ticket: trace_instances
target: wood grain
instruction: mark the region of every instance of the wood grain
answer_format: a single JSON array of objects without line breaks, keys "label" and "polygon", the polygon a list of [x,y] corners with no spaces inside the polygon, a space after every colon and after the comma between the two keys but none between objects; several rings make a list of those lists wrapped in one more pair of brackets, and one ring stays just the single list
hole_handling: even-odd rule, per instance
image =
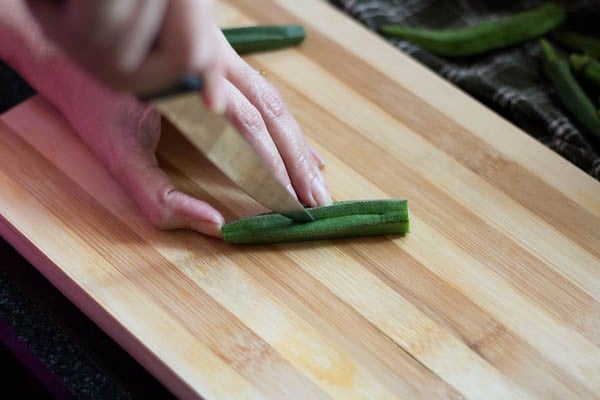
[{"label": "wood grain", "polygon": [[[321,1],[228,0],[219,3],[222,26],[268,23],[299,23],[307,28],[307,40],[297,48],[248,56],[248,63],[267,72],[267,78],[281,92],[311,142],[327,159],[325,174],[335,199],[408,198],[412,232],[401,238],[371,238],[265,246],[234,246],[187,231],[164,232],[153,229],[56,111],[37,97],[9,111],[0,118],[0,209],[2,217],[0,232],[67,296],[180,398],[408,398],[483,398],[592,399],[600,396],[600,184],[489,110]],[[213,203],[230,220],[264,211],[191,147],[173,127],[165,123],[158,154],[160,163],[180,189]]]}]

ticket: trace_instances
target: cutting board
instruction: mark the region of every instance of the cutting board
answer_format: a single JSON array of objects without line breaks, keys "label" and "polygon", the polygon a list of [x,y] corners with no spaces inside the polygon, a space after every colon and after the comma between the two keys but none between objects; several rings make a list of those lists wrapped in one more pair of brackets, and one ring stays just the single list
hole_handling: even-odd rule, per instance
[{"label": "cutting board", "polygon": [[[1,233],[47,278],[180,398],[417,399],[461,398],[572,399],[600,398],[600,184],[488,109],[415,62],[322,1],[220,1],[221,26],[298,22],[307,28],[307,41],[297,48],[246,57],[280,91],[311,142],[328,160],[324,172],[335,199],[408,198],[412,232],[405,236],[350,239],[265,246],[235,246],[188,231],[154,230],[56,111],[40,98],[34,98],[5,113],[0,120]],[[229,220],[263,211],[189,146],[178,132],[165,126],[158,152],[160,163],[180,189],[213,203]]]}]

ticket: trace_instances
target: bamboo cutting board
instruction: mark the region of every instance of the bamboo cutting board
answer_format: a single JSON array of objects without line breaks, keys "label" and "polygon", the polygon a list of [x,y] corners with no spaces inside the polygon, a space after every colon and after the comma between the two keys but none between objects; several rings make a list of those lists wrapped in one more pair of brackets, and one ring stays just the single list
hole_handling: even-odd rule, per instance
[{"label": "bamboo cutting board", "polygon": [[[223,27],[261,23],[299,23],[307,27],[307,41],[298,48],[247,57],[252,65],[267,72],[267,78],[280,90],[311,142],[328,160],[325,174],[335,199],[408,198],[412,232],[404,237],[385,237],[267,246],[237,247],[187,231],[160,232],[152,228],[52,107],[37,97],[4,114],[0,122],[1,233],[64,293],[180,398],[424,399],[453,398],[579,399],[600,398],[600,184],[449,84],[434,75],[321,1],[221,1],[220,16]],[[166,127],[159,148],[159,161],[181,189],[214,203],[229,220],[263,211],[187,145],[178,133]]]}]

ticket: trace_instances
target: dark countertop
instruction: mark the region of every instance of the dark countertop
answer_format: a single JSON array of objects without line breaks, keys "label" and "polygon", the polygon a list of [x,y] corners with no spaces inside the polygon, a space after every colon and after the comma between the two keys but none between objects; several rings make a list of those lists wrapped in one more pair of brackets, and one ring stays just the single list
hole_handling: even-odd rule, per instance
[{"label": "dark countertop", "polygon": [[6,393],[10,387],[23,398],[50,399],[148,399],[152,398],[169,399],[175,397],[87,317],[6,242],[0,239],[0,362],[3,372],[3,388]]}]

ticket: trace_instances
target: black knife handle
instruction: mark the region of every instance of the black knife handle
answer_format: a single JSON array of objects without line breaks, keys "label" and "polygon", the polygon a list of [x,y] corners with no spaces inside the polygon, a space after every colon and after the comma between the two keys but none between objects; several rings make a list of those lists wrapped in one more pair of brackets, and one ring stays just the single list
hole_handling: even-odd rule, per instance
[{"label": "black knife handle", "polygon": [[193,92],[198,92],[202,91],[203,87],[203,81],[202,77],[195,75],[190,75],[185,77],[175,84],[169,88],[152,93],[138,96],[139,99],[143,101],[148,101],[175,95],[184,93]]}]

